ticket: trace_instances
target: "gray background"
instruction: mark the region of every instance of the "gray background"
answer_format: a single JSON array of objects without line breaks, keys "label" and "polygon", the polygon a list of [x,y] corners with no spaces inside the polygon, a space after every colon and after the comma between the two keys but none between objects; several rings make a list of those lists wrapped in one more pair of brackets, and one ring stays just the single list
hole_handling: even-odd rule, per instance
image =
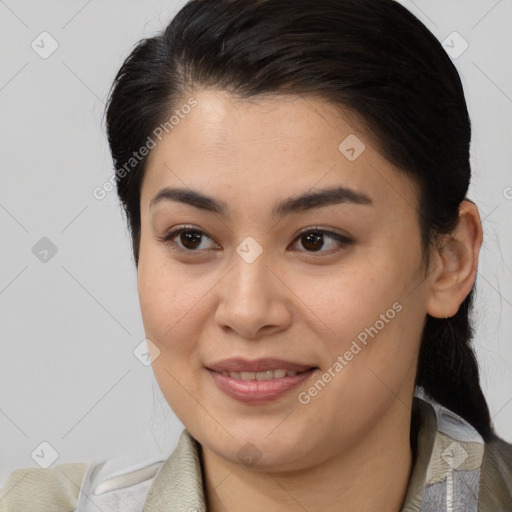
[{"label": "gray background", "polygon": [[[94,198],[91,191],[110,177],[112,170],[102,119],[105,98],[115,74],[136,41],[161,29],[184,2],[166,1],[30,1],[0,0],[0,32],[2,55],[0,70],[1,156],[0,218],[1,240],[0,289],[1,325],[0,389],[0,486],[14,468],[37,466],[30,454],[44,452],[47,459],[54,452],[40,442],[48,442],[59,455],[55,463],[99,460],[123,456],[130,458],[167,453],[174,447],[182,427],[162,397],[151,371],[134,356],[133,350],[144,338],[136,291],[136,279],[126,227],[113,191],[102,202]],[[512,14],[512,0],[404,0],[404,4],[442,41],[456,30],[470,46],[454,60],[462,76],[473,125],[472,159],[474,175],[470,196],[480,207],[485,236],[478,276],[476,345],[484,387],[499,435],[512,443],[512,294],[511,253],[512,183],[511,162],[512,66],[510,61]],[[34,40],[40,52],[49,52],[52,42],[42,32],[46,30],[59,45],[53,54],[44,59],[30,46]],[[452,38],[447,43],[460,52],[463,42]],[[47,237],[57,250],[55,255],[42,237]]]}]

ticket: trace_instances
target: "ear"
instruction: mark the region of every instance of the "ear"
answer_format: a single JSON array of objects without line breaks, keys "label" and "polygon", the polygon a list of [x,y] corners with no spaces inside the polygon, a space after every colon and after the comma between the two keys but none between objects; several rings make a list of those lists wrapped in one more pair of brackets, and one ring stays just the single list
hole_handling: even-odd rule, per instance
[{"label": "ear", "polygon": [[433,317],[442,318],[450,317],[456,314],[460,306],[471,290],[475,280],[478,266],[478,259],[483,237],[481,221],[477,206],[469,200],[464,200],[459,207],[459,217],[457,225],[453,232],[441,238],[441,242],[433,255],[434,261],[432,261],[433,269],[428,280],[430,284],[428,288],[426,299],[426,312]]}]

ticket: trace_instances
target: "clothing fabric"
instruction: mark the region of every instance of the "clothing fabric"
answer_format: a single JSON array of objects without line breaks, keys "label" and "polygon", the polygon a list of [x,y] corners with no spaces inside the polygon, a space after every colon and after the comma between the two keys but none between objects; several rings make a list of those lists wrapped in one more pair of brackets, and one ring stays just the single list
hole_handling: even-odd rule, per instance
[{"label": "clothing fabric", "polygon": [[[50,469],[20,469],[13,472],[0,494],[0,512],[98,512],[207,512],[203,485],[200,446],[185,428],[176,448],[168,458],[156,457],[127,467],[114,469],[114,461],[106,461],[96,464],[62,464]],[[404,502],[400,512],[512,512],[512,445],[497,437],[487,443],[469,423],[456,414],[422,395],[418,389],[413,402],[413,422],[417,427],[413,466]]]}]

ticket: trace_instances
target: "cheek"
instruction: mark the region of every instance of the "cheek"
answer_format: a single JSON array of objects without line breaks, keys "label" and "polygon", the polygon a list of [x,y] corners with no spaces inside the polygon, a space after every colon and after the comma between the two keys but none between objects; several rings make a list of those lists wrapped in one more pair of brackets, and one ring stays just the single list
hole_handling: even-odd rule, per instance
[{"label": "cheek", "polygon": [[400,269],[400,264],[385,264],[385,257],[377,257],[373,250],[370,258],[361,252],[361,256],[355,254],[348,263],[329,269],[329,273],[321,274],[317,271],[309,275],[305,272],[300,276],[289,276],[293,284],[293,291],[301,300],[305,311],[309,311],[308,316],[317,321],[329,338],[343,336],[344,338],[353,336],[378,320],[397,301],[403,301],[403,296],[405,271]]},{"label": "cheek", "polygon": [[310,327],[317,332],[324,356],[323,361],[324,369],[330,369],[341,356],[342,371],[339,365],[334,373],[343,377],[334,379],[337,383],[332,388],[353,390],[355,382],[365,387],[371,395],[373,386],[384,387],[378,380],[380,375],[394,389],[398,389],[402,380],[406,377],[414,360],[421,335],[424,314],[421,301],[421,288],[410,294],[417,284],[416,273],[407,261],[397,261],[390,250],[388,255],[383,251],[378,258],[374,251],[371,258],[354,258],[354,263],[339,269],[317,280],[305,276],[296,282],[294,289],[298,296],[304,299],[304,313],[309,318]]},{"label": "cheek", "polygon": [[[200,312],[200,290],[194,287],[189,278],[184,278],[183,273],[166,271],[161,262],[153,261],[146,255],[140,259],[137,281],[140,305],[146,337],[154,344],[156,356],[152,363],[153,372],[164,397],[181,421],[190,422],[189,415],[193,413],[190,404],[190,395],[197,395],[196,368],[198,364],[196,358],[197,340],[199,336],[197,316]],[[185,289],[188,293],[181,293]]]},{"label": "cheek", "polygon": [[146,254],[142,255],[137,278],[139,300],[146,336],[156,344],[163,354],[172,351],[174,355],[191,350],[194,338],[186,335],[194,330],[196,315],[200,314],[200,303],[203,292],[201,283],[184,273],[168,268],[168,264]]}]

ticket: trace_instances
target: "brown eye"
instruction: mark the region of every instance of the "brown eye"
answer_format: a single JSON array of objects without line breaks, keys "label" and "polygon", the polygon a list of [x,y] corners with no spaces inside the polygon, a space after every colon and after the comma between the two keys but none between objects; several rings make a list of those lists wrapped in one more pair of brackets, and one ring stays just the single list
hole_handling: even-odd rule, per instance
[{"label": "brown eye", "polygon": [[344,246],[351,244],[353,241],[347,237],[330,231],[315,228],[313,229],[310,228],[302,231],[297,237],[296,240],[301,243],[305,250],[301,252],[322,253],[330,253],[342,248]]},{"label": "brown eye", "polygon": [[[193,253],[217,247],[213,240],[202,231],[191,227],[183,226],[173,230],[158,239],[166,244],[171,246],[178,251]],[[206,241],[211,241],[210,246]]]},{"label": "brown eye", "polygon": [[179,239],[183,246],[187,249],[197,249],[201,242],[202,235],[200,232],[191,230],[189,231],[182,231],[179,235]]},{"label": "brown eye", "polygon": [[323,234],[318,232],[311,232],[302,236],[301,239],[303,245],[307,250],[312,251],[316,251],[320,250],[323,246],[324,242],[323,238]]}]

